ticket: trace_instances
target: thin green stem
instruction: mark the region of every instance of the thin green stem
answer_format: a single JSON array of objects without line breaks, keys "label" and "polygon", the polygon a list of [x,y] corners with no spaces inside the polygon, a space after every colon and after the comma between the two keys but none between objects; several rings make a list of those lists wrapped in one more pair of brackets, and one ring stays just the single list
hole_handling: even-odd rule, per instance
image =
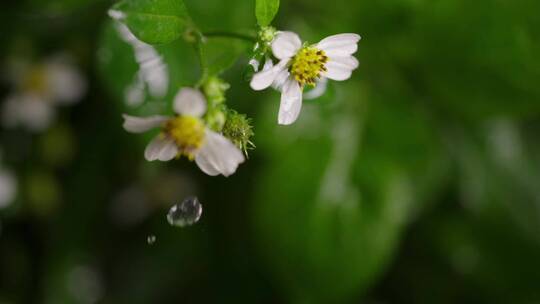
[{"label": "thin green stem", "polygon": [[201,33],[200,32],[196,32],[195,41],[193,45],[195,49],[199,62],[201,69],[201,76],[199,80],[195,86],[196,88],[200,88],[206,80],[208,76],[208,67],[207,67],[205,62],[204,57],[202,46],[202,41],[203,37]]},{"label": "thin green stem", "polygon": [[245,34],[232,32],[222,31],[208,31],[210,32],[205,32],[201,34],[205,37],[222,37],[233,38],[242,40],[250,42],[256,42],[256,37],[252,35]]}]

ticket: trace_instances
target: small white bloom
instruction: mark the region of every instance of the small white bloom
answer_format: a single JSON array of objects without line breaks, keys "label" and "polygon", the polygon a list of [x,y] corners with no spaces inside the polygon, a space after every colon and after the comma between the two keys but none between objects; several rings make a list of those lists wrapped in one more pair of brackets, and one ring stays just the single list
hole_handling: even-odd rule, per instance
[{"label": "small white bloom", "polygon": [[[0,163],[0,209],[7,207],[14,201],[17,191],[17,180],[13,173],[6,169],[2,168]],[[1,154],[0,156],[0,162],[1,160]]]},{"label": "small white bloom", "polygon": [[10,171],[4,170],[0,170],[0,209],[4,208],[10,205],[14,201],[17,189],[17,181],[14,176]]},{"label": "small white bloom", "polygon": [[[156,48],[139,40],[129,29],[126,25],[120,22],[115,22],[115,27],[120,38],[132,47],[134,56],[139,68],[135,75],[133,82],[126,90],[125,94],[128,105],[135,106],[141,104],[144,100],[146,87],[152,97],[159,99],[165,96],[169,87],[169,69],[163,58],[159,53]],[[121,16],[122,12],[110,10],[109,15],[116,20],[121,20]]]},{"label": "small white bloom", "polygon": [[213,176],[219,175],[230,176],[235,172],[239,164],[245,160],[241,151],[230,140],[206,127],[201,118],[206,112],[206,101],[202,93],[197,90],[189,88],[182,88],[175,97],[174,104],[174,111],[179,115],[172,117],[155,115],[143,118],[131,116],[124,114],[124,129],[132,133],[142,133],[154,128],[161,128],[161,132],[149,143],[145,151],[145,158],[149,161],[159,160],[168,161],[183,155],[196,162],[200,169],[207,174]]},{"label": "small white bloom", "polygon": [[[255,90],[262,90],[272,86],[282,92],[278,121],[279,124],[288,125],[293,123],[298,117],[302,104],[302,96],[305,85],[315,86],[320,82],[326,83],[326,79],[342,81],[351,77],[352,71],[358,67],[358,61],[353,55],[357,50],[357,44],[360,39],[359,35],[350,33],[334,35],[326,38],[314,45],[303,45],[298,35],[292,32],[278,32],[272,44],[272,52],[279,61],[275,66],[270,60],[261,71],[255,74],[250,85]],[[311,97],[321,95],[321,91],[314,91]]]},{"label": "small white bloom", "polygon": [[11,70],[7,73],[15,87],[14,91],[5,101],[2,106],[2,113],[1,118],[3,126],[10,127],[22,126],[32,131],[41,131],[47,128],[52,122],[55,116],[55,105],[61,105],[72,104],[79,101],[82,97],[86,90],[87,85],[84,79],[77,69],[73,66],[67,58],[61,56],[57,56],[37,65],[31,65],[27,63],[18,61],[13,62]]},{"label": "small white bloom", "polygon": [[87,89],[87,84],[80,72],[67,58],[57,57],[49,60],[44,65],[45,80],[50,99],[53,103],[62,105],[73,104],[80,101]]},{"label": "small white bloom", "polygon": [[20,94],[8,96],[7,98],[2,106],[2,111],[1,118],[3,127],[12,128],[19,126],[23,126],[31,131],[38,132],[47,128],[53,120],[55,116],[54,108],[44,99],[37,95],[25,93],[18,93]]}]

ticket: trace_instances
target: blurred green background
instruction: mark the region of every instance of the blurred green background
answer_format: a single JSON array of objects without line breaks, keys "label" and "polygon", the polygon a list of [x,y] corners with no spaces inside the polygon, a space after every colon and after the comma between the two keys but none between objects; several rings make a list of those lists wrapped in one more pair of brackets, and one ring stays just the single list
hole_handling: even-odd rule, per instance
[{"label": "blurred green background", "polygon": [[[305,103],[299,119],[293,126],[277,126],[278,92],[253,92],[242,76],[249,57],[247,52],[222,77],[231,84],[227,105],[254,118],[256,148],[231,178],[208,177],[185,159],[162,164],[145,162],[142,150],[150,137],[129,134],[122,129],[121,113],[163,113],[180,86],[193,85],[200,73],[194,51],[182,41],[156,47],[166,64],[170,82],[165,98],[153,98],[146,89],[141,106],[129,108],[124,94],[135,78],[138,67],[131,47],[118,34],[106,12],[113,2],[96,0],[20,0],[0,3],[1,104],[17,89],[10,80],[9,66],[18,59],[37,63],[57,53],[68,54],[86,79],[87,91],[79,104],[58,107],[54,123],[40,132],[2,126],[0,137],[0,169],[10,170],[18,185],[14,200],[0,210],[0,304],[11,303],[536,303],[540,303],[540,153],[540,2],[536,0],[375,0],[283,0],[274,26],[297,32],[311,43],[343,31],[362,35],[357,56],[361,65],[348,82],[332,83],[325,96]],[[255,30],[254,0],[184,0],[193,19],[202,30]],[[169,207],[190,195],[197,195],[205,208],[200,222],[188,228],[171,227],[164,218]]]}]

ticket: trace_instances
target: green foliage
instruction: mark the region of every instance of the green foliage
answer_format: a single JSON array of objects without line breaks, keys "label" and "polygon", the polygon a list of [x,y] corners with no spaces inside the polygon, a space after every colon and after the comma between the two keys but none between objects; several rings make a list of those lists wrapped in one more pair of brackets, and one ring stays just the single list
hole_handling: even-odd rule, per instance
[{"label": "green foliage", "polygon": [[128,26],[135,36],[141,40],[150,44],[164,44],[169,43],[181,37],[190,26],[190,20],[189,15],[185,6],[183,0],[124,0],[113,6],[112,10],[117,16],[116,18],[123,22]]},{"label": "green foliage", "polygon": [[[269,263],[268,271],[274,275],[294,299],[311,303],[336,303],[350,298],[354,294],[370,287],[387,265],[397,245],[405,224],[422,207],[424,195],[420,189],[426,179],[434,177],[427,169],[437,162],[428,151],[437,147],[436,135],[426,130],[427,122],[423,115],[413,114],[414,110],[379,105],[359,82],[341,85],[331,102],[305,102],[299,121],[292,126],[274,128],[276,103],[272,103],[262,111],[267,114],[263,124],[257,125],[257,134],[265,134],[258,142],[258,151],[264,154],[266,160],[258,179],[253,222],[262,254]],[[398,141],[395,135],[404,126],[398,122],[400,116],[408,116],[406,124],[414,136]],[[353,91],[362,93],[353,97]],[[420,145],[425,152],[417,151]]]},{"label": "green foliage", "polygon": [[201,55],[207,77],[217,76],[231,67],[248,48],[249,44],[242,40],[231,38],[208,38],[207,41],[201,42]]},{"label": "green foliage", "polygon": [[264,27],[270,25],[277,13],[278,13],[280,2],[279,0],[256,0],[256,5],[255,12],[257,20],[259,26]]}]

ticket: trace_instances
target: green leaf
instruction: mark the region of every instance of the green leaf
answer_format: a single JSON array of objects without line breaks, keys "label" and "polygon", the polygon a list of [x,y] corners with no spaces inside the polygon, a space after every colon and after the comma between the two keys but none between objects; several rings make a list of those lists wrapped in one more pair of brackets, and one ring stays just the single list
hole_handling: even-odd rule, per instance
[{"label": "green leaf", "polygon": [[279,9],[279,0],[256,0],[256,17],[259,25],[263,27],[263,26],[269,26],[277,13]]},{"label": "green leaf", "polygon": [[231,67],[246,50],[249,45],[245,42],[237,39],[225,38],[212,38],[201,44],[201,54],[206,70],[206,76],[210,77],[218,75]]},{"label": "green leaf", "polygon": [[169,43],[177,39],[183,34],[190,23],[190,19],[186,8],[182,0],[124,0],[114,5],[109,13],[114,18],[126,24],[135,36],[146,43],[153,44],[164,44]]}]

